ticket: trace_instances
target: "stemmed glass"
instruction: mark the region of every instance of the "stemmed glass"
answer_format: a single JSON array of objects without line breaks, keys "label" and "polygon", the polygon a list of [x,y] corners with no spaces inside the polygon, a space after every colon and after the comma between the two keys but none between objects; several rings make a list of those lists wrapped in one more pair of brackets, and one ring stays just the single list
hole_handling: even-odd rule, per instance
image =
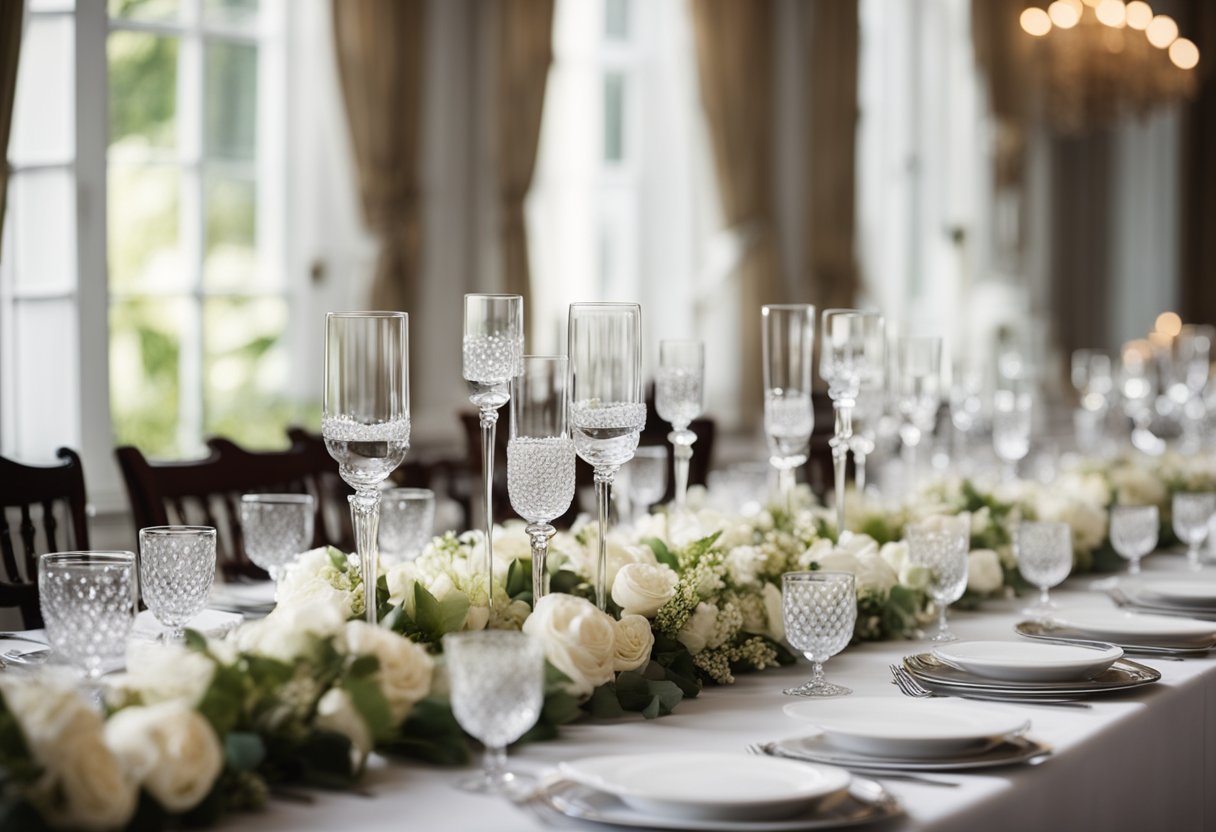
[{"label": "stemmed glass", "polygon": [[1131,437],[1133,446],[1148,454],[1160,454],[1164,449],[1164,442],[1151,431],[1154,410],[1158,389],[1158,374],[1151,347],[1146,341],[1132,341],[1125,345],[1122,351],[1118,377],[1125,415],[1134,422]]},{"label": "stemmed glass", "polygon": [[139,561],[139,578],[144,602],[160,623],[170,629],[165,640],[180,641],[184,636],[183,626],[206,607],[212,586],[216,567],[216,529],[205,526],[159,526],[141,529],[139,533],[140,554]]},{"label": "stemmed glass", "polygon": [[1048,620],[1057,606],[1049,598],[1049,589],[1061,583],[1071,572],[1073,559],[1071,530],[1068,524],[1061,522],[1034,522],[1024,521],[1016,529],[1014,539],[1014,553],[1021,575],[1029,582],[1040,589],[1040,597],[1036,603],[1023,611],[1039,620]]},{"label": "stemmed glass", "polygon": [[770,455],[770,463],[777,471],[782,502],[788,513],[791,509],[796,468],[807,461],[814,422],[812,399],[812,355],[814,343],[815,307],[808,304],[768,305],[762,307],[763,375],[765,394],[764,424]]},{"label": "stemmed glass", "polygon": [[435,496],[432,490],[425,488],[389,488],[381,492],[381,519],[378,538],[381,557],[392,562],[414,559],[420,554],[430,537],[434,526],[435,506]]},{"label": "stemmed glass", "polygon": [[962,597],[967,585],[970,530],[970,517],[966,513],[951,517],[947,516],[934,517],[906,527],[905,540],[908,546],[908,564],[924,569],[929,576],[928,591],[939,610],[938,632],[929,639],[936,642],[953,641],[956,637],[949,630],[947,622],[948,606]]},{"label": "stemmed glass", "polygon": [[835,496],[838,533],[845,530],[845,484],[849,446],[853,431],[852,414],[862,384],[871,386],[881,379],[884,356],[883,318],[876,313],[852,309],[827,309],[822,314],[822,342],[820,356],[820,375],[828,384],[835,414],[835,431],[830,443],[833,457],[835,481]]},{"label": "stemmed glass", "polygon": [[408,450],[411,428],[408,379],[408,316],[401,312],[328,313],[326,321],[326,348],[322,432],[328,452],[338,462],[340,477],[357,492],[349,497],[359,565],[363,581],[366,621],[375,624],[377,619],[376,592],[378,576],[378,531],[380,500],[379,484],[402,462]]},{"label": "stemmed glass", "polygon": [[39,560],[38,578],[40,607],[49,643],[55,651],[84,672],[88,685],[95,690],[97,681],[106,669],[122,659],[135,620],[137,605],[136,557],[134,553],[123,551],[78,551],[43,554]]},{"label": "stemmed glass", "polygon": [[1073,415],[1080,450],[1084,453],[1095,453],[1100,451],[1104,443],[1104,425],[1114,385],[1111,358],[1107,353],[1095,350],[1081,349],[1073,351],[1071,358],[1071,381],[1079,396],[1080,407]]},{"label": "stemmed glass", "polygon": [[532,779],[506,769],[507,747],[535,724],[543,705],[544,652],[542,642],[522,632],[509,630],[486,630],[444,635],[443,643],[450,680],[452,712],[462,728],[485,745],[483,772],[457,784],[461,790],[478,793],[513,794]]},{"label": "stemmed glass", "polygon": [[650,507],[662,499],[667,490],[667,476],[668,454],[665,446],[644,446],[636,449],[633,459],[627,464],[629,501],[631,505],[634,519],[649,512]]},{"label": "stemmed glass", "polygon": [[1006,477],[1010,480],[1016,479],[1018,462],[1028,454],[1030,446],[1031,418],[1031,397],[1028,392],[1004,389],[995,391],[993,402],[993,444],[996,455],[1006,465]]},{"label": "stemmed glass", "polygon": [[823,675],[823,663],[846,647],[853,636],[857,614],[857,602],[854,576],[850,572],[786,572],[782,578],[782,609],[787,642],[813,663],[812,678],[804,684],[783,690],[788,695],[819,697],[846,695],[852,692],[849,688],[829,683]]},{"label": "stemmed glass", "polygon": [[1140,562],[1142,558],[1153,551],[1158,542],[1160,524],[1158,507],[1154,505],[1142,506],[1119,505],[1111,508],[1109,533],[1112,546],[1119,555],[1129,561],[1129,574],[1136,575],[1140,573]]},{"label": "stemmed glass", "polygon": [[1188,565],[1191,570],[1201,569],[1200,548],[1207,536],[1209,521],[1216,512],[1216,493],[1208,492],[1199,493],[1178,493],[1174,495],[1172,505],[1172,521],[1174,530],[1179,539],[1188,545]]},{"label": "stemmed glass", "polygon": [[556,533],[551,521],[569,510],[575,490],[575,449],[568,425],[568,359],[563,356],[523,356],[522,371],[512,382],[509,437],[507,449],[508,492],[513,509],[528,522],[526,530],[532,541],[533,605],[544,595],[548,541]]},{"label": "stemmed glass", "polygon": [[268,572],[272,580],[277,584],[286,569],[300,554],[308,549],[313,539],[315,516],[315,498],[310,494],[285,493],[281,494],[248,494],[241,496],[240,521],[244,552],[253,563]]},{"label": "stemmed glass", "polygon": [[955,363],[949,395],[949,410],[955,438],[955,446],[954,451],[958,465],[964,468],[969,468],[970,464],[968,455],[972,433],[980,424],[983,414],[983,393],[985,382],[983,374],[978,368],[970,366],[963,362]]},{"label": "stemmed glass", "polygon": [[466,294],[463,346],[463,376],[468,384],[470,401],[479,408],[482,439],[485,530],[485,562],[482,567],[491,608],[493,604],[492,580],[493,572],[493,479],[495,434],[498,411],[510,398],[510,381],[520,374],[524,340],[522,296],[516,295],[492,294]]},{"label": "stemmed glass", "polygon": [[933,433],[941,396],[941,355],[942,343],[940,337],[902,337],[897,343],[897,369],[896,398],[899,411],[903,419],[899,431],[903,445],[907,481],[912,488],[917,483],[917,458],[918,448],[924,436]]},{"label": "stemmed glass", "polygon": [[866,464],[868,456],[875,451],[878,424],[882,417],[884,395],[881,385],[871,386],[863,384],[860,388],[852,414],[853,432],[848,443],[848,447],[854,458],[855,487],[859,495],[864,496],[866,485]]},{"label": "stemmed glass", "polygon": [[1216,328],[1208,325],[1187,324],[1173,340],[1173,363],[1174,371],[1169,390],[1170,398],[1182,409],[1182,444],[1184,449],[1190,451],[1199,450],[1202,438],[1202,426],[1206,418],[1207,410],[1203,394],[1208,382],[1213,339],[1216,335]]},{"label": "stemmed glass", "polygon": [[675,482],[674,502],[676,510],[683,510],[686,502],[689,466],[693,453],[692,446],[697,437],[689,428],[691,421],[699,416],[703,409],[704,349],[702,341],[690,340],[662,340],[660,344],[660,360],[656,378],[656,410],[661,419],[671,423],[673,430],[667,436],[673,447]]},{"label": "stemmed glass", "polygon": [[578,303],[570,305],[568,327],[570,421],[577,455],[594,468],[598,521],[599,547],[595,578],[596,601],[601,611],[606,605],[606,537],[612,483],[618,469],[632,458],[646,420],[646,406],[642,396],[641,373],[641,313],[638,304],[620,303]]}]

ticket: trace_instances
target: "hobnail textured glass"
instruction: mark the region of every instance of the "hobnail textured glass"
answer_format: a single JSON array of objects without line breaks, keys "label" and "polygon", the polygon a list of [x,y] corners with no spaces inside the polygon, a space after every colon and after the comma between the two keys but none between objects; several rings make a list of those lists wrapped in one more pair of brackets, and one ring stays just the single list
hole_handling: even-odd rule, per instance
[{"label": "hobnail textured glass", "polygon": [[1174,495],[1172,506],[1173,528],[1178,538],[1188,546],[1188,562],[1191,570],[1197,570],[1201,567],[1200,548],[1208,533],[1208,522],[1216,512],[1216,493],[1205,492],[1201,493],[1179,493]]},{"label": "hobnail textured glass", "polygon": [[394,488],[383,491],[381,495],[381,512],[379,530],[379,543],[381,558],[388,564],[416,558],[430,539],[434,524],[435,504],[434,491],[422,488]]},{"label": "hobnail textured glass", "polygon": [[1109,534],[1112,546],[1120,556],[1130,561],[1128,573],[1137,575],[1140,571],[1140,560],[1154,549],[1158,543],[1160,524],[1158,506],[1125,506],[1121,505],[1111,508]]},{"label": "hobnail textured glass", "polygon": [[184,625],[205,608],[210,594],[216,566],[216,532],[214,528],[201,526],[160,526],[140,530],[140,582],[144,602],[160,623],[170,630],[168,638],[178,640],[182,638]]},{"label": "hobnail textured glass", "polygon": [[782,607],[786,640],[814,664],[812,679],[803,685],[783,690],[786,694],[812,697],[845,695],[853,692],[848,688],[827,682],[823,674],[823,663],[846,647],[853,635],[857,614],[855,582],[853,574],[841,572],[797,572],[783,574]]},{"label": "hobnail textured glass", "polygon": [[40,557],[38,578],[41,610],[49,642],[53,649],[92,678],[100,676],[103,671],[122,659],[135,620],[137,595],[136,560],[133,552],[64,552],[47,554]]},{"label": "hobnail textured glass", "polygon": [[949,605],[961,598],[967,586],[970,525],[969,515],[935,517],[908,527],[905,532],[905,540],[908,545],[908,565],[924,569],[929,577],[927,589],[939,610],[938,632],[931,637],[932,641],[950,641],[956,639],[947,627],[947,610]]},{"label": "hobnail textured glass", "polygon": [[508,465],[508,488],[511,505],[520,516],[530,523],[548,523],[565,513],[569,509],[574,494],[576,478],[576,455],[573,439],[561,436],[547,437],[519,437],[510,439],[507,447]]},{"label": "hobnail textured glass", "polygon": [[313,539],[315,512],[315,500],[311,494],[250,494],[242,496],[241,509],[241,528],[245,553],[254,564],[267,571],[273,580],[278,581],[286,567],[293,563],[300,554],[310,548]]},{"label": "hobnail textured glass", "polygon": [[1041,619],[1048,618],[1055,607],[1049,596],[1049,589],[1061,583],[1071,572],[1073,558],[1070,526],[1061,522],[1022,522],[1015,531],[1014,552],[1021,575],[1030,583],[1040,589],[1040,596],[1037,603],[1026,609],[1027,613]]},{"label": "hobnail textured glass", "polygon": [[524,778],[506,769],[506,746],[520,737],[536,723],[543,704],[544,651],[541,642],[519,631],[487,630],[447,635],[443,640],[450,681],[450,697],[453,713],[463,729],[485,745],[485,767],[480,775],[458,784],[467,791],[499,793],[513,790]]}]

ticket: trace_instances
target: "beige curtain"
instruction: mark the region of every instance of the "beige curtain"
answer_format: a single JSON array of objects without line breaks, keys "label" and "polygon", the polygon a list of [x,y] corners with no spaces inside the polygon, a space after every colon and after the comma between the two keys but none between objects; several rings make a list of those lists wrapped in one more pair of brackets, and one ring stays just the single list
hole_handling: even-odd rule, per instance
[{"label": "beige curtain", "polygon": [[859,287],[858,266],[855,255],[855,144],[857,113],[857,79],[859,26],[857,0],[822,0],[811,5],[809,80],[809,144],[806,164],[808,203],[808,215],[805,258],[810,296],[819,309],[853,307]]},{"label": "beige curtain", "polygon": [[24,3],[17,0],[6,0],[0,3],[0,152],[0,197],[0,227],[3,227],[8,180],[7,148],[9,140],[16,89],[18,65],[22,32]]},{"label": "beige curtain", "polygon": [[524,209],[525,199],[531,185],[539,142],[546,84],[552,57],[551,40],[554,0],[506,0],[499,5],[498,50],[498,161],[505,291],[523,296],[527,310],[530,290],[528,250]]},{"label": "beige curtain", "polygon": [[741,393],[742,413],[747,424],[756,424],[762,411],[760,305],[784,301],[773,222],[773,156],[775,56],[774,4],[772,0],[693,0],[692,9],[702,103],[707,117],[725,222],[742,235],[748,247],[741,266],[741,359],[744,375]]},{"label": "beige curtain", "polygon": [[418,167],[424,63],[423,51],[426,0],[332,0],[337,62],[357,165],[363,214],[369,227],[379,236],[381,248],[370,301],[375,309],[417,311],[422,235]]}]

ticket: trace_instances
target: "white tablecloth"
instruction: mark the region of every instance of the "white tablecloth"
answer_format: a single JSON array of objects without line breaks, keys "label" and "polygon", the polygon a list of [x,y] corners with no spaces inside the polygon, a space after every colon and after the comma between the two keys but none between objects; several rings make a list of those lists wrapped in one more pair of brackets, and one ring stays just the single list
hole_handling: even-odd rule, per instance
[{"label": "white tablecloth", "polygon": [[[1032,719],[1031,735],[1054,746],[1056,753],[1041,765],[970,774],[942,774],[963,784],[953,789],[892,780],[885,784],[905,805],[907,817],[882,829],[929,829],[944,832],[1030,832],[1034,830],[1173,830],[1216,830],[1216,658],[1179,661],[1140,660],[1162,671],[1161,683],[1133,692],[1091,699],[1093,710],[1009,705]],[[311,806],[275,801],[265,813],[234,816],[223,827],[227,830],[492,830],[498,832],[544,828],[537,816],[500,799],[464,794],[452,786],[466,772],[373,758],[365,783],[372,796],[320,792]],[[698,699],[682,702],[672,715],[648,722],[640,718],[564,727],[559,741],[528,745],[512,756],[517,769],[541,772],[563,760],[593,754],[677,750],[741,751],[748,743],[806,733],[782,714],[782,687],[807,675],[806,666],[741,676],[733,687],[707,687]],[[888,665],[908,653],[924,649],[924,643],[900,641],[854,647],[826,664],[829,679],[851,686],[857,694],[899,697],[889,680]],[[954,628],[962,638],[1011,638],[1021,601],[991,603],[983,612],[953,614]],[[1086,591],[1091,578],[1080,578],[1053,594],[1065,607],[1110,605],[1103,596]],[[1146,561],[1150,570],[1177,570],[1180,557],[1159,555]]]}]

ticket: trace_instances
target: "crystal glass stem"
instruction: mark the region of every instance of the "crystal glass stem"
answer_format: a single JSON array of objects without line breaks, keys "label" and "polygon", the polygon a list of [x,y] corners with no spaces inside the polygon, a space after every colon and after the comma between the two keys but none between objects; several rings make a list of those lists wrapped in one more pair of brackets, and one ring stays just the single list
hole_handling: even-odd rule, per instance
[{"label": "crystal glass stem", "polygon": [[1128,571],[1129,575],[1136,575],[1140,574],[1140,558],[1137,557],[1130,560]]},{"label": "crystal glass stem", "polygon": [[1192,571],[1197,571],[1201,570],[1202,566],[1200,559],[1201,542],[1190,542],[1188,545],[1187,559],[1188,563],[1188,568]]},{"label": "crystal glass stem", "polygon": [[677,510],[685,510],[690,461],[693,455],[692,445],[696,440],[696,435],[685,427],[675,429],[667,435],[673,447],[675,486],[674,503]]},{"label": "crystal glass stem", "polygon": [[944,602],[938,602],[938,631],[932,639],[936,641],[945,641],[954,640],[954,637],[949,633],[947,620],[948,604]]},{"label": "crystal glass stem", "polygon": [[866,486],[866,462],[867,454],[853,450],[855,469],[855,487],[859,494],[864,494]]},{"label": "crystal glass stem", "polygon": [[507,751],[505,746],[486,746],[483,760],[485,777],[487,782],[495,784],[501,783],[506,778]]},{"label": "crystal glass stem", "polygon": [[532,523],[525,528],[531,539],[533,588],[533,606],[545,593],[546,561],[549,540],[555,535],[556,530],[552,525],[544,523]]},{"label": "crystal glass stem", "polygon": [[852,403],[844,399],[833,401],[835,414],[835,434],[829,442],[832,452],[834,466],[837,527],[838,537],[845,529],[845,486],[849,441],[852,436]]},{"label": "crystal glass stem", "polygon": [[793,468],[783,467],[778,469],[778,485],[782,504],[788,516],[793,514],[793,493],[795,485],[795,476]]},{"label": "crystal glass stem", "polygon": [[904,462],[907,491],[914,491],[917,480],[917,448],[919,441],[919,435],[915,441],[908,441],[907,437],[905,436],[902,448],[902,454]]},{"label": "crystal glass stem", "polygon": [[485,540],[483,572],[487,579],[487,595],[489,610],[493,611],[493,543],[492,539],[493,519],[493,480],[495,435],[498,416],[496,408],[484,407],[480,411],[480,422],[482,437],[484,491]]},{"label": "crystal glass stem", "polygon": [[356,538],[356,550],[360,567],[364,590],[366,621],[373,625],[377,623],[376,587],[378,575],[378,535],[380,500],[380,492],[374,488],[361,488],[348,498],[351,506],[352,520]]},{"label": "crystal glass stem", "polygon": [[606,575],[607,566],[606,547],[606,537],[612,484],[616,468],[597,468],[595,474],[595,487],[599,528],[598,543],[599,547],[595,573],[595,594],[597,606],[601,610],[605,610],[607,598]]}]

